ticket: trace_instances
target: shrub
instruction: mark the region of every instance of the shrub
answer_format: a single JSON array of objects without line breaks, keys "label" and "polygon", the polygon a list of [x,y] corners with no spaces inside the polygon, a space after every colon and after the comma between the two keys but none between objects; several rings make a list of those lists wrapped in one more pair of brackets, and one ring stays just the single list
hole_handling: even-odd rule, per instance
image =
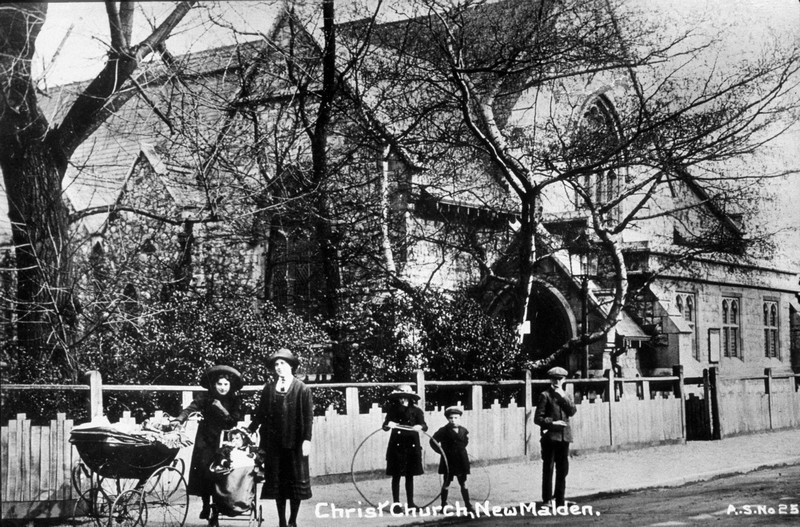
[{"label": "shrub", "polygon": [[394,381],[411,380],[416,369],[424,369],[428,378],[439,380],[478,380],[493,381],[505,378],[519,378],[522,370],[522,360],[514,329],[484,313],[479,304],[464,293],[449,294],[429,293],[422,299],[412,299],[404,295],[392,295],[373,307],[356,322],[354,316],[351,322],[355,335],[363,335],[363,340],[352,347],[351,360],[355,378],[366,381]]}]

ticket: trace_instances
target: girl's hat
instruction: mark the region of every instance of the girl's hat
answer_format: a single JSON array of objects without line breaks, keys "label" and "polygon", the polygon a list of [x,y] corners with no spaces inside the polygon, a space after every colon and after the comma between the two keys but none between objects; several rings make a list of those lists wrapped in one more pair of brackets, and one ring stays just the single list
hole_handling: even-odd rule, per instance
[{"label": "girl's hat", "polygon": [[396,400],[402,398],[412,399],[416,401],[420,399],[420,396],[413,391],[410,385],[400,385],[397,389],[390,393],[388,397],[392,400]]},{"label": "girl's hat", "polygon": [[445,409],[444,413],[445,417],[449,417],[451,415],[455,414],[459,415],[463,415],[463,411],[460,407],[456,406],[450,406]]},{"label": "girl's hat", "polygon": [[274,368],[274,364],[278,359],[282,359],[288,363],[293,369],[297,367],[299,363],[299,360],[289,349],[283,348],[272,354],[267,360],[266,363],[269,369]]},{"label": "girl's hat", "polygon": [[216,365],[207,369],[200,381],[200,385],[208,390],[215,383],[220,376],[227,376],[231,382],[231,391],[239,391],[243,386],[243,382],[241,374],[235,369],[226,365]]}]

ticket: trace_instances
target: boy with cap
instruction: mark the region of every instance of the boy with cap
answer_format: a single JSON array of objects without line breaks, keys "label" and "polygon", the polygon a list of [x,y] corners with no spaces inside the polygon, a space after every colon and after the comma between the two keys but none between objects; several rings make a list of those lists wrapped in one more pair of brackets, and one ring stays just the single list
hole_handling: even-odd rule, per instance
[{"label": "boy with cap", "polygon": [[465,507],[468,511],[473,512],[468,489],[466,485],[467,476],[470,472],[470,462],[466,448],[469,441],[467,429],[459,424],[463,411],[457,405],[446,408],[444,413],[449,423],[437,430],[430,442],[431,447],[442,455],[439,466],[438,473],[444,475],[441,493],[441,506],[446,507],[449,490],[449,486],[455,476],[458,481]]},{"label": "boy with cap", "polygon": [[[542,479],[542,500],[547,505],[554,497],[556,506],[564,506],[565,498],[566,478],[569,468],[569,444],[572,440],[572,435],[569,420],[576,412],[576,407],[570,396],[563,389],[564,380],[567,375],[567,371],[559,366],[547,371],[552,385],[540,395],[534,417],[534,423],[541,427],[541,452],[543,464]],[[552,485],[554,466],[556,479],[555,490],[555,496],[552,491]]]}]

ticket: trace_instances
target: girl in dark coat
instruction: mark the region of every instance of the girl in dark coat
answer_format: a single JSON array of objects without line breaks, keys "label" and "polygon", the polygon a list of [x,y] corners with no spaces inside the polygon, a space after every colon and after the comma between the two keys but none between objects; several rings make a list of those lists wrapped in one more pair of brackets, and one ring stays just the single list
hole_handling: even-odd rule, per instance
[{"label": "girl in dark coat", "polygon": [[290,505],[289,527],[295,526],[301,501],[312,497],[309,470],[309,456],[311,445],[313,417],[313,403],[310,389],[292,375],[299,362],[289,349],[281,349],[268,359],[267,364],[277,375],[277,381],[266,384],[249,430],[254,431],[261,425],[261,448],[265,453],[264,481],[261,495],[261,499],[275,499],[281,527],[287,527],[285,507],[288,498]]},{"label": "girl in dark coat", "polygon": [[219,445],[221,431],[235,427],[242,417],[241,401],[237,395],[243,384],[241,374],[232,367],[221,365],[210,367],[204,374],[199,384],[209,391],[200,395],[187,407],[183,410],[175,420],[182,423],[193,413],[201,413],[202,419],[199,423],[192,456],[188,485],[188,494],[201,496],[202,502],[201,519],[208,519],[210,514],[210,499],[212,495],[214,481],[209,469]]},{"label": "girl in dark coat", "polygon": [[463,412],[459,407],[452,406],[445,409],[445,416],[449,423],[436,431],[430,443],[433,449],[443,455],[439,465],[438,473],[444,475],[441,493],[441,503],[442,507],[446,506],[449,492],[449,486],[455,476],[458,481],[465,506],[469,511],[473,512],[468,489],[466,483],[468,474],[470,474],[470,462],[466,447],[469,443],[468,430],[459,424],[460,419]]},{"label": "girl in dark coat", "polygon": [[[392,430],[386,452],[386,459],[387,463],[386,474],[392,476],[391,485],[393,502],[399,509],[399,486],[400,478],[404,476],[408,508],[418,508],[414,501],[414,476],[423,474],[422,453],[418,431],[426,431],[428,427],[425,422],[423,411],[413,404],[421,397],[414,393],[409,385],[403,385],[389,395],[390,402],[383,425],[384,430]],[[399,425],[410,429],[396,428]]]}]

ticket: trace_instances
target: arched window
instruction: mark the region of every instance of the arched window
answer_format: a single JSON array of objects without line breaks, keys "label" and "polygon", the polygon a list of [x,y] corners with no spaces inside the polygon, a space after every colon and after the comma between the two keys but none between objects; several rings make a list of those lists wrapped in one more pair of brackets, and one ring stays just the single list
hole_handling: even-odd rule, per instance
[{"label": "arched window", "polygon": [[589,167],[590,172],[576,181],[576,207],[580,209],[588,207],[587,200],[591,200],[596,207],[610,203],[620,195],[619,171],[621,134],[619,123],[610,101],[605,96],[601,95],[593,98],[584,111],[570,156],[575,166]]},{"label": "arched window", "polygon": [[297,313],[310,316],[316,313],[321,295],[321,275],[315,240],[305,228],[299,227],[287,232],[276,227],[271,233],[266,278],[267,297],[277,305],[293,309]]},{"label": "arched window", "polygon": [[121,310],[127,317],[132,318],[139,315],[139,301],[137,289],[132,283],[127,283],[123,290],[120,304]]},{"label": "arched window", "polygon": [[700,360],[700,349],[697,343],[697,333],[695,321],[695,308],[694,293],[678,293],[676,296],[676,307],[681,316],[692,330],[691,341],[691,347],[692,355],[698,360]]},{"label": "arched window", "polygon": [[108,262],[106,257],[106,253],[102,243],[98,241],[92,246],[89,258],[91,272],[96,284],[102,284],[106,282],[110,275]]},{"label": "arched window", "polygon": [[737,357],[741,358],[739,343],[739,300],[736,298],[724,297],[722,300],[722,321],[723,355],[726,357]]},{"label": "arched window", "polygon": [[764,342],[764,347],[765,357],[770,358],[779,358],[778,347],[778,309],[777,302],[773,301],[765,301],[763,304],[763,320]]}]

